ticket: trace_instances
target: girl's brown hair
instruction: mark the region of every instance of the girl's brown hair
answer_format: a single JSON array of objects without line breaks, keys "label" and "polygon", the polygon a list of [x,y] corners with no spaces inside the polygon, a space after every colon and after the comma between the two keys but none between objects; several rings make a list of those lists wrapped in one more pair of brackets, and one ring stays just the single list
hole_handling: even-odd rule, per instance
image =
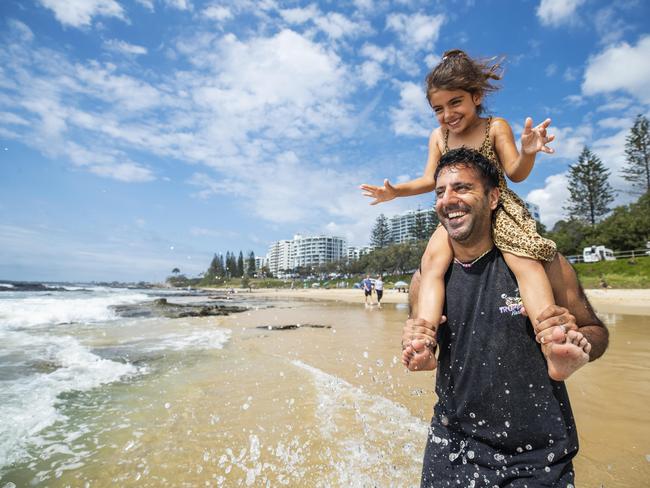
[{"label": "girl's brown hair", "polygon": [[[472,59],[463,50],[455,49],[444,52],[441,62],[426,76],[426,92],[428,101],[431,105],[431,94],[437,90],[463,90],[473,94],[483,95],[498,90],[498,86],[491,83],[490,80],[500,80],[502,71],[501,63],[502,59],[491,58],[486,60]],[[480,104],[476,110],[480,114],[484,108]]]}]

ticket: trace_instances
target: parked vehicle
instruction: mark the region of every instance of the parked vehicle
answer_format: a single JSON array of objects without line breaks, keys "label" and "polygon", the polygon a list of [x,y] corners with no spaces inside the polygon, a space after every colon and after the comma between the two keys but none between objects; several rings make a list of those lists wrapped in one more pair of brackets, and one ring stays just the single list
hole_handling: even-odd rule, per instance
[{"label": "parked vehicle", "polygon": [[594,246],[585,247],[583,250],[583,261],[587,263],[590,262],[608,261],[617,260],[612,250],[601,245],[592,245]]}]

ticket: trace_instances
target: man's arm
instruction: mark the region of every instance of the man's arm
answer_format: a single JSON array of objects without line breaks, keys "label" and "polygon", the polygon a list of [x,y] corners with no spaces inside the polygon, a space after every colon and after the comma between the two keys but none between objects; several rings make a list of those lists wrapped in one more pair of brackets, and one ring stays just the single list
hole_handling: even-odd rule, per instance
[{"label": "man's arm", "polygon": [[593,361],[603,355],[608,345],[609,332],[606,327],[597,316],[587,298],[572,267],[562,255],[558,254],[556,259],[545,267],[554,293],[556,305],[548,308],[538,317],[538,322],[535,326],[538,340],[543,343],[547,340],[555,326],[562,326],[567,330],[579,330],[587,339],[591,345],[591,349],[589,353],[589,360]]}]

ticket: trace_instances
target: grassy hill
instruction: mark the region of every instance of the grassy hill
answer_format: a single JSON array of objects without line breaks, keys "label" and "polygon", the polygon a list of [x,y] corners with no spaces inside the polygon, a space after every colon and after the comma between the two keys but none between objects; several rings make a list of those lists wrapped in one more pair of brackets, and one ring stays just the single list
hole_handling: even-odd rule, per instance
[{"label": "grassy hill", "polygon": [[614,261],[605,261],[594,263],[579,263],[573,265],[582,283],[585,288],[598,288],[600,284],[601,275],[611,288],[650,288],[650,256],[644,256],[633,260],[621,259]]}]

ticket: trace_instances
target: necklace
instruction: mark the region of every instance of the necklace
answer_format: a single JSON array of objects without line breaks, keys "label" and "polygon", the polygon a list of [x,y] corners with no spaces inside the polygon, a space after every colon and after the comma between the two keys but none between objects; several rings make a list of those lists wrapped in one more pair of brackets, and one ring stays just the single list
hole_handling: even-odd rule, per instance
[{"label": "necklace", "polygon": [[470,268],[485,256],[492,251],[493,248],[490,248],[472,261],[468,263],[466,263],[462,262],[455,257],[454,258],[454,262],[459,265],[466,269]]}]

